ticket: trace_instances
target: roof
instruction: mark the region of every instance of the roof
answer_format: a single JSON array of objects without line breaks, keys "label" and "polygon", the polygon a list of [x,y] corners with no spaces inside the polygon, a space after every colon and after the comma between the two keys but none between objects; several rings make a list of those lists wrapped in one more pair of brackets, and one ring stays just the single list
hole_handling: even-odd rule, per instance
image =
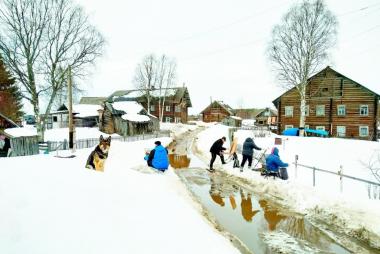
[{"label": "roof", "polygon": [[[73,107],[73,114],[75,114],[75,117],[78,118],[95,117],[99,116],[98,110],[102,109],[102,106],[100,105],[84,104],[74,104]],[[68,114],[68,106],[67,108],[66,104],[62,104],[61,106],[57,108],[57,110],[50,113],[51,114],[56,114],[63,113]]]},{"label": "roof", "polygon": [[[164,88],[160,90],[159,89],[155,89],[151,91],[151,97],[154,98],[164,97],[172,99],[176,103],[180,103],[184,98],[188,106],[192,107],[190,98],[187,87],[174,87],[172,88]],[[141,101],[145,100],[145,95],[144,97],[145,91],[142,89],[134,89],[132,90],[120,90],[116,91],[109,96],[106,100],[109,102],[120,101],[137,101],[141,102]]]},{"label": "roof", "polygon": [[4,119],[15,127],[19,127],[16,123],[4,115],[0,112],[0,117],[4,118]]},{"label": "roof", "polygon": [[133,122],[148,122],[151,120],[146,111],[141,104],[135,101],[117,101],[112,103],[108,102],[106,103],[106,107],[113,113],[111,114],[120,115],[121,115],[122,119],[127,120]]},{"label": "roof", "polygon": [[83,104],[96,105],[101,105],[105,100],[106,102],[107,97],[82,97],[80,100],[79,104]]},{"label": "roof", "polygon": [[[309,81],[318,75],[325,71],[330,70],[334,72],[340,76],[343,77],[348,80],[360,86],[360,87],[373,94],[376,96],[380,96],[377,93],[371,90],[357,82],[340,73],[333,69],[329,66],[326,67],[317,73],[311,76],[308,80]],[[271,102],[275,105],[277,105],[277,101],[283,96],[294,89],[296,89],[296,87],[293,87],[282,94],[274,100]]]},{"label": "roof", "polygon": [[234,113],[237,114],[245,113],[252,114],[253,117],[255,117],[264,110],[266,109],[252,108],[246,108],[244,109],[234,109]]},{"label": "roof", "polygon": [[272,116],[277,116],[278,113],[277,110],[274,110],[270,108],[266,108],[264,109],[263,109],[257,113],[255,117],[257,117],[264,112],[268,110],[270,110],[271,117]]},{"label": "roof", "polygon": [[212,106],[212,105],[217,104],[224,109],[231,115],[234,115],[232,107],[231,107],[227,104],[226,104],[222,101],[214,101],[208,105],[205,109],[200,112],[201,114]]}]

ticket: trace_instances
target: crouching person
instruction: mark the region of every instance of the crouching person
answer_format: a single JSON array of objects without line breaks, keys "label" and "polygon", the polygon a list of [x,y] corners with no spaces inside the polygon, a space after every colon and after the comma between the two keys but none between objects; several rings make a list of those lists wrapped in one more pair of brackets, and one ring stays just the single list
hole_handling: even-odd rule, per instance
[{"label": "crouching person", "polygon": [[279,176],[281,179],[286,180],[288,179],[287,169],[285,168],[289,166],[288,163],[285,163],[280,159],[278,147],[274,147],[272,150],[271,154],[266,158],[266,174],[267,176],[271,175],[275,176]]},{"label": "crouching person", "polygon": [[152,167],[162,172],[163,172],[168,169],[169,164],[168,153],[167,149],[166,148],[162,146],[160,141],[156,141],[155,143],[156,147],[152,150],[150,152],[148,156],[148,154],[143,158],[148,161],[147,162],[148,166]]}]

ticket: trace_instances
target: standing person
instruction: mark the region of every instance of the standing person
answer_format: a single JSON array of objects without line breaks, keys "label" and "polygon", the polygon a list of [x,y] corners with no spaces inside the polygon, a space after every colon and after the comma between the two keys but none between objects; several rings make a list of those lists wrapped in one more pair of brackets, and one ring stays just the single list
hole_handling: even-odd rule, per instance
[{"label": "standing person", "polygon": [[214,142],[210,149],[211,155],[210,167],[209,171],[214,171],[213,166],[213,164],[215,160],[217,155],[220,156],[222,163],[222,164],[226,164],[224,160],[223,151],[227,149],[226,148],[222,146],[226,140],[226,137],[223,137]]},{"label": "standing person", "polygon": [[242,172],[246,161],[248,160],[248,168],[250,169],[252,165],[253,153],[253,149],[260,150],[261,150],[254,142],[252,138],[247,138],[243,144],[243,148],[242,155],[243,157],[242,162],[240,167],[240,171]]},{"label": "standing person", "polygon": [[152,150],[151,151],[148,156],[144,156],[147,161],[148,166],[152,167],[158,170],[163,172],[168,169],[169,164],[168,153],[167,149],[166,148],[162,146],[160,141],[156,141],[155,143],[156,147]]}]

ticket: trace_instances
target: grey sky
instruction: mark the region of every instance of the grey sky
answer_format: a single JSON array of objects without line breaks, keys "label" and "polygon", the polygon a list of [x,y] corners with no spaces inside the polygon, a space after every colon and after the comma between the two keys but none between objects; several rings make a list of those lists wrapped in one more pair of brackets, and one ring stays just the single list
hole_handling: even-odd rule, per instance
[{"label": "grey sky", "polygon": [[[133,88],[132,80],[137,63],[148,53],[164,54],[176,58],[178,66],[178,86],[185,82],[188,87],[193,105],[189,112],[198,113],[209,104],[210,98],[224,101],[234,107],[259,107],[272,106],[271,101],[284,91],[277,86],[277,81],[265,54],[266,47],[272,28],[295,1],[287,0],[266,1],[258,0],[194,0],[190,1],[168,0],[107,0],[78,0],[90,16],[91,20],[105,36],[108,42],[105,56],[99,60],[93,75],[86,80],[89,96],[106,96],[116,90]],[[380,0],[327,0],[327,5],[338,16],[339,26],[338,43],[332,54],[330,65],[338,71],[374,91],[380,93],[378,74],[380,63]]]}]

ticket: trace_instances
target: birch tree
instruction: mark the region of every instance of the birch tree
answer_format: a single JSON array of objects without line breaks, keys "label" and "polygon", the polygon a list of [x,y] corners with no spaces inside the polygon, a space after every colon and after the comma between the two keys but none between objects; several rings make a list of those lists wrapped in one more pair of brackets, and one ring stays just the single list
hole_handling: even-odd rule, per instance
[{"label": "birch tree", "polygon": [[[329,56],[328,52],[333,47],[336,42],[337,30],[337,20],[335,16],[327,7],[322,0],[317,0],[311,1],[306,0],[294,6],[286,13],[281,22],[273,28],[271,40],[269,44],[268,51],[269,56],[282,87],[288,90],[295,87],[300,95],[300,120],[299,127],[305,127],[306,89],[308,82],[308,78],[317,72],[327,61]],[[300,135],[303,135],[303,131],[300,131]]]},{"label": "birch tree", "polygon": [[[2,53],[4,62],[9,68],[12,74],[21,86],[24,98],[32,104],[37,123],[37,129],[40,139],[43,140],[43,134],[45,127],[45,121],[57,96],[66,86],[65,78],[67,67],[71,66],[74,76],[80,77],[86,74],[87,67],[95,62],[96,58],[102,54],[105,41],[100,33],[89,22],[87,17],[82,8],[76,5],[70,0],[1,0],[0,5],[0,53]],[[46,110],[41,115],[41,99],[47,95]]]}]

